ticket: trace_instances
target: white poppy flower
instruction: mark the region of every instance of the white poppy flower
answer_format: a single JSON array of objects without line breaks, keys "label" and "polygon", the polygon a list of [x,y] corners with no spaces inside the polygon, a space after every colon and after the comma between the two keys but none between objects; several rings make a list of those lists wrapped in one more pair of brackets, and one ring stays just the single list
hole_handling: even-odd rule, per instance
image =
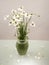
[{"label": "white poppy flower", "polygon": [[19,18],[21,16],[17,15],[16,18]]},{"label": "white poppy flower", "polygon": [[12,13],[16,12],[16,10],[12,9],[11,12]]},{"label": "white poppy flower", "polygon": [[12,24],[16,27],[18,27],[19,23],[17,22],[18,23],[14,23]]},{"label": "white poppy flower", "polygon": [[31,15],[32,14],[28,15],[28,19],[29,19],[33,16]]},{"label": "white poppy flower", "polygon": [[33,21],[30,25],[31,27],[35,27],[35,23]]},{"label": "white poppy flower", "polygon": [[13,9],[12,8],[11,14],[12,16],[17,14],[17,11]]},{"label": "white poppy flower", "polygon": [[16,21],[13,21],[12,19],[8,22],[11,24],[12,24]]},{"label": "white poppy flower", "polygon": [[9,26],[12,25],[12,21],[10,19],[9,24]]},{"label": "white poppy flower", "polygon": [[23,8],[21,7],[17,9],[19,10],[17,11],[23,12]]}]

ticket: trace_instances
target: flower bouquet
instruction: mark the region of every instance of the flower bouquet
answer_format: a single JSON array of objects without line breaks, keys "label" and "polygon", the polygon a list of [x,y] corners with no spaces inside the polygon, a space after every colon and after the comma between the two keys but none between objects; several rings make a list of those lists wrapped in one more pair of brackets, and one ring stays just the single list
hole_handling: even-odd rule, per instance
[{"label": "flower bouquet", "polygon": [[[28,49],[29,44],[28,43],[28,28],[30,21],[32,17],[32,15],[35,15],[33,14],[28,14],[27,12],[23,11],[25,10],[21,7],[16,10],[12,10],[9,16],[8,14],[5,19],[4,17],[5,21],[7,18],[9,22],[9,25],[14,25],[17,30],[16,32],[18,33],[16,33],[17,35],[16,34],[17,39],[16,46],[17,50],[20,55],[25,55]],[[32,21],[32,26],[35,27],[34,21],[33,23]],[[39,18],[39,15],[38,16]]]}]

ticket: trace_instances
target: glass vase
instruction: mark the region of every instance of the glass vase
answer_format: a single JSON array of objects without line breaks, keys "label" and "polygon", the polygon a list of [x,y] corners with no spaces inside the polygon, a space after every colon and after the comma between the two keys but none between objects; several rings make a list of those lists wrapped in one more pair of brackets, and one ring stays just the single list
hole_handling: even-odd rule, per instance
[{"label": "glass vase", "polygon": [[19,55],[25,55],[27,53],[28,47],[29,43],[28,45],[28,41],[23,41],[25,40],[19,41],[19,39],[16,43],[16,48]]}]

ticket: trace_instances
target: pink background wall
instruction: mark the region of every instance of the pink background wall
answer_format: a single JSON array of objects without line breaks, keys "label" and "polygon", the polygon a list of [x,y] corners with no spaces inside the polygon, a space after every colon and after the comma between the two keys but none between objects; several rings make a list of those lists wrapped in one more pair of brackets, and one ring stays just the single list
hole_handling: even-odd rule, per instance
[{"label": "pink background wall", "polygon": [[15,28],[12,26],[10,26],[9,28],[8,23],[7,21],[4,21],[4,16],[8,14],[9,14],[12,9],[16,9],[20,6],[23,5],[26,10],[26,11],[30,12],[34,12],[38,14],[40,14],[40,18],[34,17],[33,17],[31,21],[34,21],[36,25],[36,26],[37,27],[33,28],[30,27],[29,39],[36,40],[49,40],[49,0],[0,0],[0,39],[16,39],[15,35],[14,37],[15,32]]}]

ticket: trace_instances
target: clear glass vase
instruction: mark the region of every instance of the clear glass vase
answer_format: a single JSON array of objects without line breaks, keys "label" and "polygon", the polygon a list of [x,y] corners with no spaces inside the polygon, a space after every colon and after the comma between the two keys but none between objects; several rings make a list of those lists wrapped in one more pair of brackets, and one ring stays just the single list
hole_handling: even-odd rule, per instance
[{"label": "clear glass vase", "polygon": [[27,53],[28,47],[29,46],[28,41],[20,40],[19,42],[19,39],[16,43],[16,48],[19,55],[25,55]]}]

